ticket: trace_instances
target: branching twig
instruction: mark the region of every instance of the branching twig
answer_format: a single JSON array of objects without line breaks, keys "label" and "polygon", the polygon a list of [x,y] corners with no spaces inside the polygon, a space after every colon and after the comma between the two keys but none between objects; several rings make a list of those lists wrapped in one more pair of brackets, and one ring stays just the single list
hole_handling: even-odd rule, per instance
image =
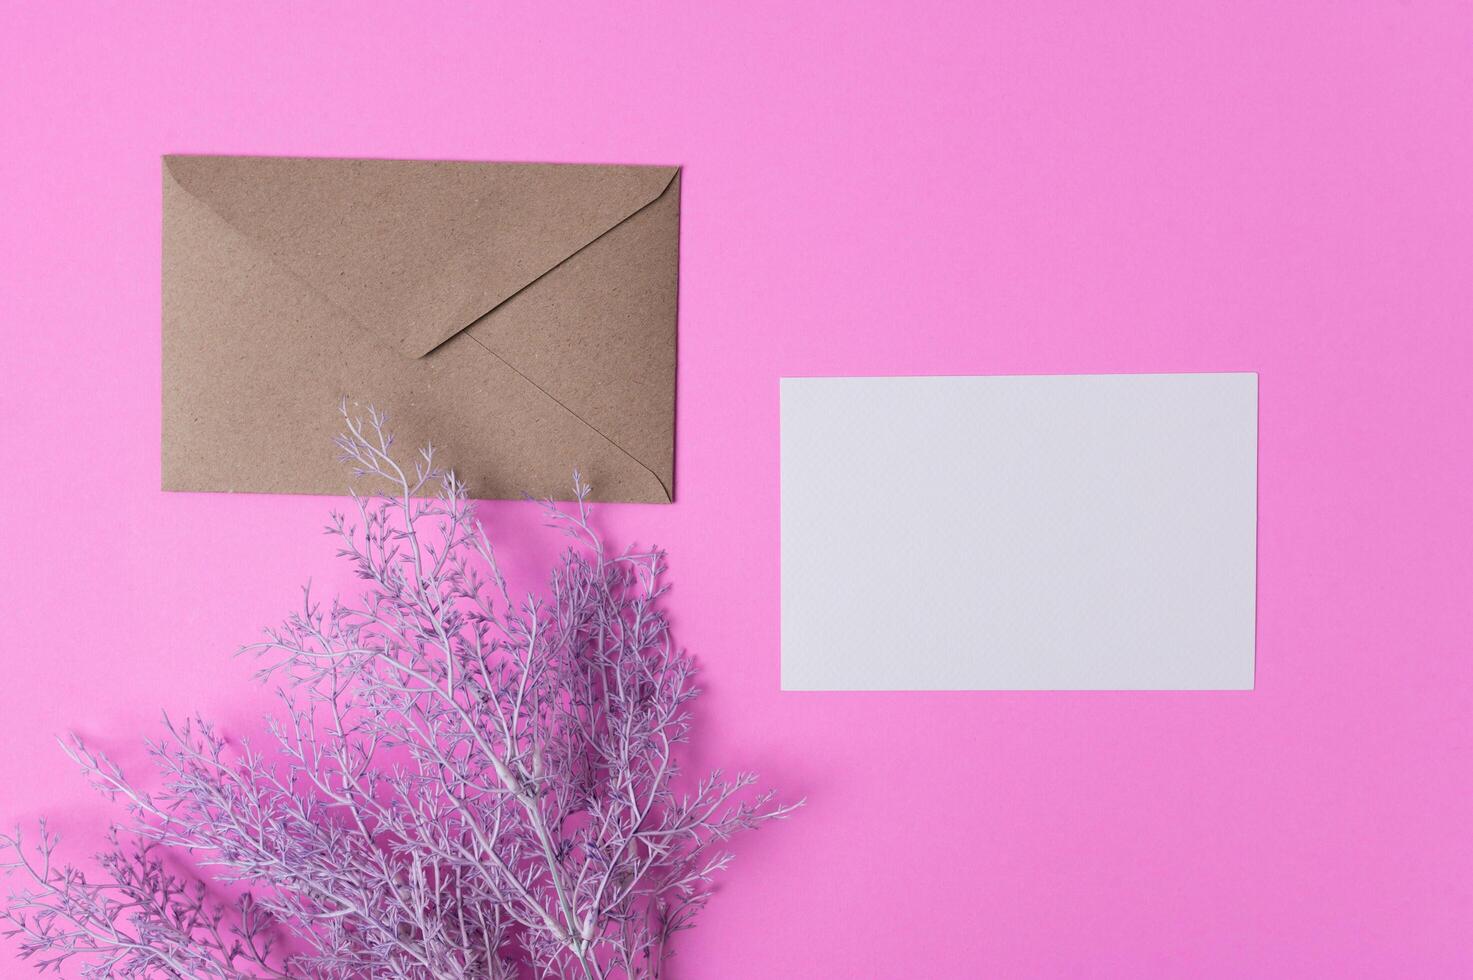
[{"label": "branching twig", "polygon": [[[3,912],[26,957],[52,971],[76,963],[86,977],[512,978],[526,964],[540,977],[658,978],[670,939],[706,904],[713,875],[727,866],[729,837],[793,810],[751,790],[752,776],[711,774],[680,795],[677,748],[689,738],[694,666],[671,641],[662,609],[664,554],[657,549],[609,553],[590,521],[589,488],[575,475],[575,504],[569,511],[544,501],[546,519],[574,540],[551,574],[549,598],[515,603],[462,483],[437,469],[430,448],[405,466],[379,413],[357,417],[345,407],[339,449],[358,477],[379,485],[327,528],[368,589],[357,602],[321,602],[307,591],[300,610],[250,650],[263,659],[262,677],[280,683],[284,712],[271,722],[269,752],[232,744],[202,719],[166,724],[164,739],[150,746],[163,788],[144,793],[110,760],[75,740],[67,750],[98,786],[127,805],[131,820],[111,838],[98,882],[52,863],[55,840],[43,830],[36,846],[0,837],[20,886]],[[165,870],[165,854],[183,853],[226,888],[251,887],[237,898],[213,898],[194,872]],[[287,955],[270,937],[283,928],[292,934],[295,950]]]}]

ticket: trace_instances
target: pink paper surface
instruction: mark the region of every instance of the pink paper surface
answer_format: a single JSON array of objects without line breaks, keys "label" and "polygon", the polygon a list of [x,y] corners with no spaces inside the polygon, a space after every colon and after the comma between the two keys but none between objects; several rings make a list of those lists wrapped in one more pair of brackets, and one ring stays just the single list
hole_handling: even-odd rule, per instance
[{"label": "pink paper surface", "polygon": [[[705,665],[702,733],[692,766],[747,765],[810,805],[799,818],[742,841],[734,871],[673,964],[674,980],[780,977],[1459,977],[1473,975],[1473,569],[1468,502],[1473,470],[1473,7],[1463,3],[723,5],[194,5],[9,4],[0,33],[0,432],[8,486],[0,503],[1,821],[53,815],[77,852],[89,850],[109,810],[82,785],[51,740],[73,726],[131,761],[162,710],[201,709],[247,731],[265,703],[230,652],[287,610],[307,576],[323,591],[351,585],[321,535],[328,499],[163,494],[159,489],[159,159],[166,151],[685,164],[676,505],[602,507],[605,529],[671,549],[677,633]],[[785,694],[778,692],[778,376],[814,374],[977,374],[1251,371],[1261,372],[1258,689],[1244,694]],[[554,551],[521,504],[485,508],[507,547],[537,559]],[[0,976],[30,975],[6,958]]]}]

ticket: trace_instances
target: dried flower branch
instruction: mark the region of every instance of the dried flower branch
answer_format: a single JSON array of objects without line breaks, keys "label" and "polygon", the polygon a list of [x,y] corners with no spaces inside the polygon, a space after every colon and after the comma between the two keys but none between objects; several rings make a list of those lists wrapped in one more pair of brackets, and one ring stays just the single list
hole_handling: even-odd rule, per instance
[{"label": "dried flower branch", "polygon": [[[131,818],[101,857],[102,881],[53,863],[55,840],[44,828],[36,845],[0,838],[22,885],[2,913],[25,956],[54,971],[76,961],[86,977],[514,978],[526,967],[543,977],[659,978],[673,934],[688,927],[709,898],[711,878],[731,860],[724,844],[733,834],[790,813],[744,773],[728,778],[718,772],[678,793],[676,749],[689,738],[694,664],[672,643],[662,610],[664,555],[659,550],[609,552],[589,523],[588,488],[575,477],[576,502],[569,511],[545,501],[547,519],[575,540],[552,572],[548,599],[513,603],[492,546],[454,474],[439,472],[428,448],[406,469],[380,414],[357,418],[345,406],[339,448],[358,476],[388,486],[375,496],[355,496],[351,516],[335,514],[329,529],[368,588],[357,604],[318,601],[306,590],[302,608],[251,651],[263,658],[262,677],[281,681],[282,714],[271,722],[268,751],[231,743],[203,719],[174,724],[148,749],[164,784],[155,792],[141,791],[112,761],[75,739],[67,751],[100,788],[126,804]],[[214,897],[195,871],[166,869],[167,855],[184,855],[234,897]],[[295,952],[283,953],[271,936],[291,933]]]}]

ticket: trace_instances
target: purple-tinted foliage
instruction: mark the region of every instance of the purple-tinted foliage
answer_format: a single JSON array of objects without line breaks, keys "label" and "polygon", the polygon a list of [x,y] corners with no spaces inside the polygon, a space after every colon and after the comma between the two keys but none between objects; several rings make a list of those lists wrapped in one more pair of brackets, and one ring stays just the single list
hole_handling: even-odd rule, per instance
[{"label": "purple-tinted foliage", "polygon": [[[93,781],[128,807],[129,821],[113,831],[97,877],[54,863],[56,840],[42,825],[38,839],[0,838],[19,886],[2,912],[24,955],[43,969],[75,969],[84,977],[513,978],[517,977],[658,978],[674,933],[686,928],[708,899],[711,879],[731,859],[723,844],[735,833],[792,811],[751,788],[752,776],[714,773],[686,792],[676,791],[676,748],[689,737],[694,665],[671,641],[660,603],[665,556],[658,550],[610,552],[589,524],[588,488],[575,478],[576,502],[568,511],[546,501],[548,520],[575,540],[551,573],[549,599],[513,603],[493,550],[459,481],[435,468],[428,448],[406,470],[378,413],[355,418],[346,408],[339,448],[358,476],[388,489],[355,500],[351,516],[335,515],[329,529],[368,588],[358,602],[313,600],[250,650],[264,659],[263,677],[281,682],[282,713],[271,722],[269,751],[229,742],[204,720],[172,725],[150,748],[163,788],[145,793],[105,756],[74,740],[67,749]],[[270,938],[289,933],[291,953]]]}]

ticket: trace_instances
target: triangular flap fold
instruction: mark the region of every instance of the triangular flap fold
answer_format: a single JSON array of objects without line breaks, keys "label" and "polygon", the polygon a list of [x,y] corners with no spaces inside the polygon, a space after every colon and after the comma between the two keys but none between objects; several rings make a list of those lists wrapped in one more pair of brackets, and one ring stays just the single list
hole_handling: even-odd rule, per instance
[{"label": "triangular flap fold", "polygon": [[282,265],[391,347],[409,357],[422,356],[660,196],[678,172],[676,167],[447,162],[169,155],[163,162],[175,181]]},{"label": "triangular flap fold", "polygon": [[483,347],[645,468],[673,500],[673,469],[679,253],[680,179],[678,175],[659,198],[568,259],[554,274],[542,278],[466,329],[464,337]]}]

